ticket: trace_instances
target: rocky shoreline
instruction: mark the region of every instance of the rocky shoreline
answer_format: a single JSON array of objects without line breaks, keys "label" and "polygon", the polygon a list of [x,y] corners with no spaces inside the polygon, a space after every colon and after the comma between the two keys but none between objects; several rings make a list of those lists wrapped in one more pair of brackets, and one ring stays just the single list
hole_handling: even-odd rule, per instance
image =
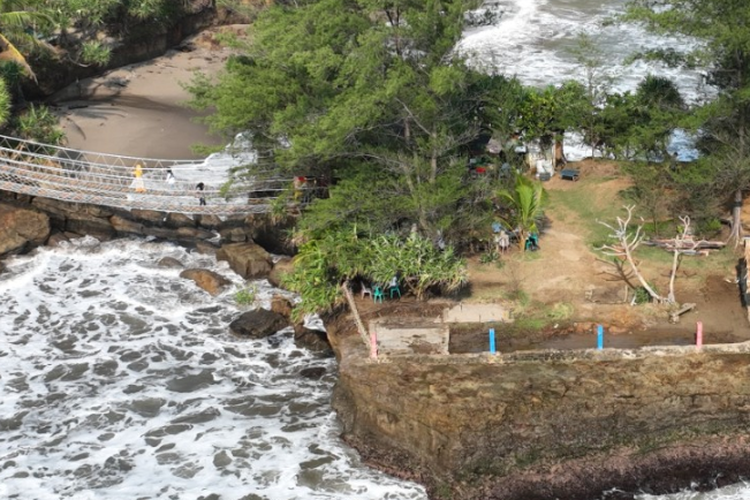
[{"label": "rocky shoreline", "polygon": [[[365,462],[391,474],[427,485],[430,498],[464,500],[618,499],[633,498],[637,492],[666,493],[697,485],[697,489],[710,489],[739,481],[750,469],[750,389],[743,384],[750,374],[748,352],[707,349],[701,354],[684,351],[672,356],[657,352],[645,357],[568,359],[551,351],[535,359],[495,358],[469,356],[392,358],[371,363],[350,321],[343,317],[329,320],[329,339],[339,359],[340,376],[332,402],[344,426],[344,439],[360,452]],[[265,252],[286,253],[292,251],[279,244],[281,228],[254,217],[225,220],[141,211],[123,211],[0,193],[0,257],[86,234],[102,239],[132,236],[150,237],[179,242],[207,252],[218,252],[238,273],[248,278],[264,275],[275,285],[290,259],[270,263],[264,255],[252,261],[242,255]],[[150,141],[124,141],[123,134],[134,134],[153,118],[149,110],[127,111],[118,118],[86,120],[78,102],[63,111],[63,121],[74,141],[69,145],[90,150],[146,156],[155,144],[183,147],[201,132],[174,134],[178,128],[149,129]],[[173,66],[162,64],[152,77],[157,60],[126,70],[130,91],[136,95],[156,80],[169,80]],[[236,335],[251,335],[278,327],[278,318],[268,316],[243,327],[243,320],[233,325]],[[87,88],[105,88],[104,82],[120,80],[121,73],[112,73]],[[276,300],[273,313],[288,316],[288,304]],[[119,89],[106,104],[121,112],[116,99],[124,94]],[[171,106],[178,101],[172,91],[164,92]],[[194,54],[187,67],[200,66]],[[60,106],[68,98],[59,95]]]}]

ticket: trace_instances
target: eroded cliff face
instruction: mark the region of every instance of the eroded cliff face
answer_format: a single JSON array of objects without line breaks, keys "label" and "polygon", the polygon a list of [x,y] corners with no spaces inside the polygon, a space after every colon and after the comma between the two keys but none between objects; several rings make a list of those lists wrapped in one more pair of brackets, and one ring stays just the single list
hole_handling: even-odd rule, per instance
[{"label": "eroded cliff face", "polygon": [[701,479],[731,481],[750,470],[750,449],[746,432],[750,414],[750,346],[743,344],[705,348],[699,353],[688,347],[618,351],[555,351],[507,355],[408,356],[371,361],[357,336],[342,335],[343,330],[334,328],[331,332],[340,360],[340,378],[334,396],[334,405],[343,423],[345,439],[357,448],[370,463],[399,476],[414,479],[427,485],[431,498],[476,499],[599,499],[601,492],[615,487],[627,491],[673,491]]}]

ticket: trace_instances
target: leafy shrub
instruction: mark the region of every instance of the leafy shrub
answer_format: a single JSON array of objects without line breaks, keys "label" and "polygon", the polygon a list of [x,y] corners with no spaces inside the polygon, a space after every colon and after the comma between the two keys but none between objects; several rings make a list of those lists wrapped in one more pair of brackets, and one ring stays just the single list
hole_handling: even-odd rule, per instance
[{"label": "leafy shrub", "polygon": [[429,240],[413,233],[404,240],[396,235],[383,235],[372,239],[358,235],[354,229],[331,232],[302,244],[295,259],[294,272],[284,275],[283,284],[301,295],[301,301],[294,314],[327,311],[341,301],[340,285],[346,281],[365,278],[374,283],[388,283],[394,276],[398,276],[405,289],[421,300],[431,290],[451,291],[463,285],[466,281],[465,262],[456,256],[450,246],[441,251]]},{"label": "leafy shrub", "polygon": [[[643,304],[649,303],[652,301],[652,297],[644,287],[637,287],[634,291],[634,303],[638,305]],[[649,284],[654,291],[657,289],[651,284]]]},{"label": "leafy shrub", "polygon": [[480,259],[480,263],[483,264],[488,264],[498,260],[499,256],[498,255],[494,250],[491,250],[481,255]]},{"label": "leafy shrub", "polygon": [[63,131],[59,127],[59,120],[50,110],[50,108],[44,105],[32,105],[24,112],[17,116],[13,127],[20,137],[42,143],[56,145],[61,144],[65,136]]},{"label": "leafy shrub", "polygon": [[103,66],[109,62],[111,55],[111,50],[107,47],[103,45],[98,41],[94,40],[83,42],[81,50],[81,60],[87,64],[93,64]]},{"label": "leafy shrub", "polygon": [[257,288],[255,285],[251,285],[251,286],[243,288],[237,291],[234,295],[235,302],[239,305],[248,305],[252,304],[255,300],[257,295]]}]

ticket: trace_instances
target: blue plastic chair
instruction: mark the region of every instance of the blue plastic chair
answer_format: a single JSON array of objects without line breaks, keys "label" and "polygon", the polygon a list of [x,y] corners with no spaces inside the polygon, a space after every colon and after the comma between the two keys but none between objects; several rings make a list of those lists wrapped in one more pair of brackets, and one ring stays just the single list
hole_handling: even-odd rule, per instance
[{"label": "blue plastic chair", "polygon": [[400,287],[397,285],[393,286],[392,284],[389,289],[390,294],[390,298],[393,298],[395,293],[396,294],[397,294],[400,299],[401,297]]},{"label": "blue plastic chair", "polygon": [[384,293],[381,287],[379,286],[375,286],[373,290],[373,300],[374,302],[378,302],[378,301],[382,303],[384,299]]}]

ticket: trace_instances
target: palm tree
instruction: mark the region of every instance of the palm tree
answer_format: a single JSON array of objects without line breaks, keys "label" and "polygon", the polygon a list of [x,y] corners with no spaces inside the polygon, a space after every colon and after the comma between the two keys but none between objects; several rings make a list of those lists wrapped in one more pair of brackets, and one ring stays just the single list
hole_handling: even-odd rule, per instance
[{"label": "palm tree", "polygon": [[47,45],[34,37],[33,33],[28,33],[30,29],[49,27],[54,24],[40,0],[0,0],[0,62],[12,62],[21,66],[29,76],[35,79],[35,75],[24,56],[18,48],[19,44],[32,45]]},{"label": "palm tree", "polygon": [[507,203],[509,210],[506,216],[501,217],[502,222],[508,227],[516,230],[520,249],[524,250],[526,241],[530,233],[538,233],[538,223],[543,215],[543,210],[548,200],[548,195],[540,182],[536,182],[521,174],[516,174],[514,187],[511,191],[506,189],[498,192],[498,197]]}]

